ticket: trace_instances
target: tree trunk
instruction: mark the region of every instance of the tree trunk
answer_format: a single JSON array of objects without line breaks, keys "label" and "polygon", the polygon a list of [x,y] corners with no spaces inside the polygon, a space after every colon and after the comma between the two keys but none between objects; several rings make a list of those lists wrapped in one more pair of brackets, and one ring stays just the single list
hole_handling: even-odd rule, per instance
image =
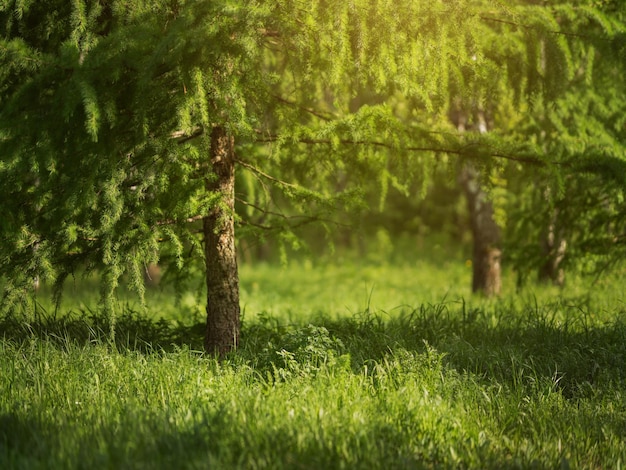
[{"label": "tree trunk", "polygon": [[205,253],[207,296],[207,320],[205,340],[205,348],[207,352],[221,356],[236,348],[238,343],[240,323],[239,286],[234,230],[234,138],[222,127],[214,127],[211,136],[211,163],[215,178],[207,182],[207,191],[222,193],[222,203],[203,219],[203,226]]},{"label": "tree trunk", "polygon": [[539,281],[544,283],[551,282],[555,285],[559,286],[563,286],[565,278],[565,272],[561,265],[564,258],[567,246],[566,240],[558,234],[557,226],[558,210],[555,209],[542,240],[542,252],[545,260],[538,273],[538,277]]},{"label": "tree trunk", "polygon": [[[481,187],[479,171],[469,162],[463,166],[459,179],[467,200],[473,241],[473,269],[472,292],[481,292],[488,296],[499,295],[501,288],[501,231],[494,219],[494,213],[493,204]],[[467,117],[459,101],[452,110],[451,119],[456,125],[459,132],[463,134],[467,129]],[[483,110],[479,109],[475,111],[475,122],[473,126],[477,132],[482,134],[487,132],[487,122]]]},{"label": "tree trunk", "polygon": [[481,292],[488,296],[499,295],[501,288],[501,268],[500,263],[501,253],[500,246],[501,236],[500,229],[494,219],[494,213],[493,206],[486,193],[482,190],[479,179],[479,172],[469,163],[463,167],[460,179],[468,204],[471,229],[473,237],[473,273],[472,288],[473,292]]}]

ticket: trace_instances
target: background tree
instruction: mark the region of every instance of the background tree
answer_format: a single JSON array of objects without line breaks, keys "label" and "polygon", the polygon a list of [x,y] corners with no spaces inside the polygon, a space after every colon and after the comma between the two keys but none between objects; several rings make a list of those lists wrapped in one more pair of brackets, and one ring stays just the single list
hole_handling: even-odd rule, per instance
[{"label": "background tree", "polygon": [[[525,259],[526,267],[517,266],[519,270],[527,270],[529,261],[545,276],[557,283],[562,282],[565,239],[563,213],[544,196],[556,193],[554,197],[575,212],[584,207],[563,196],[564,188],[594,167],[602,175],[603,162],[611,161],[609,166],[620,165],[624,158],[623,146],[618,143],[624,127],[616,123],[624,102],[619,84],[623,73],[623,15],[612,6],[583,1],[537,5],[532,2],[512,2],[506,15],[495,17],[487,13],[481,14],[483,42],[481,52],[489,66],[479,70],[490,70],[489,75],[459,74],[452,81],[451,104],[454,126],[467,127],[466,121],[473,126],[475,134],[470,138],[476,140],[482,129],[489,129],[493,143],[487,143],[487,153],[491,145],[503,150],[510,144],[526,145],[526,155],[501,152],[500,158],[482,159],[483,181],[502,180],[505,160],[509,160],[507,175],[527,186],[529,181],[539,182],[537,201],[544,201],[532,209],[536,216],[535,245],[543,239],[543,249],[527,251],[528,227],[516,234],[509,230],[515,241],[507,243],[510,258]],[[474,230],[474,246],[481,247],[480,238],[497,244],[498,237],[492,212],[475,219],[491,222],[486,225],[493,228],[480,231]],[[497,270],[477,268],[474,273],[474,288],[488,292],[495,283],[476,275]],[[467,86],[475,91],[468,96],[479,97],[477,102],[463,100]],[[474,268],[486,265],[474,254]],[[467,191],[469,201],[480,200]],[[474,253],[489,253],[488,249],[479,249]],[[513,210],[519,218],[520,210]],[[466,188],[479,186],[465,184]]]},{"label": "background tree", "polygon": [[[461,49],[455,41],[467,41],[465,34],[456,34],[449,21],[467,17],[461,3],[355,2],[346,5],[304,4],[291,1],[255,2],[76,1],[71,4],[53,0],[38,3],[6,2],[1,6],[2,41],[0,45],[2,69],[0,127],[2,201],[8,201],[3,222],[2,269],[5,281],[4,307],[12,308],[36,275],[61,287],[66,277],[85,267],[103,272],[103,308],[112,313],[114,290],[125,272],[139,293],[143,288],[141,272],[146,264],[157,261],[166,243],[180,266],[185,258],[185,246],[204,259],[208,293],[206,349],[224,355],[237,344],[239,325],[238,289],[234,242],[234,168],[237,163],[282,190],[283,196],[304,206],[328,207],[338,197],[327,189],[327,181],[352,174],[347,168],[384,168],[390,153],[374,152],[377,146],[396,147],[397,131],[394,117],[383,104],[351,110],[348,103],[357,87],[371,87],[379,97],[400,92],[430,107],[438,93],[448,57]],[[392,178],[387,170],[380,177],[383,185]],[[270,173],[280,167],[280,180]]]},{"label": "background tree", "polygon": [[[545,155],[549,171],[529,168],[519,168],[510,220],[514,221],[508,231],[507,251],[515,267],[523,275],[534,268],[541,279],[563,284],[565,268],[584,267],[587,271],[593,258],[603,265],[609,252],[613,261],[621,258],[618,240],[624,229],[608,222],[620,211],[624,182],[618,175],[623,174],[624,154],[623,140],[624,136],[623,113],[625,103],[623,89],[619,84],[624,78],[624,12],[610,2],[599,4],[578,1],[576,5],[563,5],[555,9],[558,28],[545,26],[547,34],[558,38],[558,43],[549,46],[539,28],[543,21],[527,33],[538,36],[535,43],[544,46],[535,50],[533,62],[540,64],[537,77],[548,77],[544,83],[535,81],[535,87],[540,87],[532,97],[526,119],[514,130],[519,136],[532,140]],[[554,76],[550,74],[548,61],[558,61],[558,53],[562,58]]]}]

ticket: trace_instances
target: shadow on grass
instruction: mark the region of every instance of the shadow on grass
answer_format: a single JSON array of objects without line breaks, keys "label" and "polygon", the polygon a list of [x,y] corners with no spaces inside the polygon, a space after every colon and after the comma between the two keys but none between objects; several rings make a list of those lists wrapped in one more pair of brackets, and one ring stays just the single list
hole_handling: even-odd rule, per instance
[{"label": "shadow on grass", "polygon": [[[579,306],[565,312],[572,305],[561,300],[540,308],[536,306],[515,307],[495,303],[488,309],[467,310],[465,304],[457,302],[426,305],[394,315],[366,312],[340,320],[332,320],[321,317],[312,325],[282,325],[274,318],[261,314],[252,322],[243,325],[239,350],[228,359],[234,364],[246,364],[266,376],[267,372],[297,366],[299,370],[314,371],[335,358],[347,358],[353,371],[360,374],[365,366],[382,361],[401,350],[419,354],[433,350],[442,355],[444,365],[461,373],[467,373],[486,381],[515,385],[550,378],[568,399],[593,394],[597,383],[623,383],[626,378],[626,325],[623,320],[626,310],[615,311],[611,323],[592,322],[586,309]],[[8,316],[0,319],[0,338],[18,343],[37,338],[65,347],[69,344],[111,344],[111,322],[104,316],[87,311],[58,317],[44,314],[32,319]],[[116,318],[114,343],[118,351],[170,352],[186,346],[194,351],[202,351],[204,324],[185,325],[162,319],[154,319],[128,308]]]},{"label": "shadow on grass", "polygon": [[[0,449],[5,449],[4,455],[0,455],[0,461],[5,460],[9,463],[14,456],[30,456],[35,460],[40,455],[45,453],[41,445],[41,436],[44,435],[46,429],[38,419],[25,419],[17,414],[9,412],[9,413],[0,414]],[[54,436],[51,432],[50,436]]]},{"label": "shadow on grass", "polygon": [[200,351],[203,347],[203,340],[205,328],[204,324],[183,325],[178,322],[162,319],[155,319],[129,308],[114,318],[113,336],[111,319],[107,316],[88,310],[68,313],[60,316],[41,311],[32,318],[22,314],[0,318],[0,338],[18,343],[29,341],[34,338],[51,342],[62,347],[69,345],[105,344],[114,345],[120,351],[135,351],[146,353],[157,351],[169,352],[184,346]]},{"label": "shadow on grass", "polygon": [[612,321],[604,323],[592,321],[587,310],[561,300],[540,308],[535,305],[514,309],[510,306],[494,304],[491,311],[481,310],[466,311],[465,305],[444,304],[428,305],[395,316],[386,321],[379,315],[366,315],[363,319],[325,323],[328,330],[341,341],[357,366],[371,360],[380,360],[398,350],[406,350],[422,353],[432,349],[443,355],[443,364],[462,373],[468,373],[487,381],[516,385],[548,378],[560,389],[567,398],[579,397],[593,393],[595,384],[604,383],[623,384],[626,379],[626,324],[623,319],[626,310],[615,311]]},{"label": "shadow on grass", "polygon": [[403,350],[418,354],[440,353],[443,365],[462,374],[470,374],[479,380],[518,388],[551,381],[567,398],[584,398],[596,393],[598,386],[616,385],[621,388],[626,380],[626,310],[618,310],[613,313],[612,320],[604,323],[593,319],[583,299],[560,299],[540,307],[535,304],[517,307],[501,302],[482,309],[467,310],[464,302],[427,305],[391,315],[365,312],[350,318],[335,320],[320,318],[312,325],[288,329],[280,326],[274,319],[264,317],[243,331],[241,352],[256,369],[267,370],[277,365],[284,368],[291,361],[317,363],[347,354],[354,372],[362,372],[366,366],[382,362]]},{"label": "shadow on grass", "polygon": [[[571,309],[562,301],[551,305],[518,307],[497,304],[469,311],[463,303],[427,305],[392,314],[366,312],[337,321],[321,317],[309,325],[285,325],[265,314],[243,325],[240,348],[228,360],[235,366],[250,367],[260,373],[250,377],[267,377],[270,372],[278,381],[292,374],[313,374],[335,363],[343,371],[363,374],[365,366],[401,358],[402,354],[440,356],[443,367],[523,393],[535,382],[553,381],[566,399],[579,400],[576,418],[585,424],[586,439],[599,442],[605,436],[624,436],[624,414],[584,403],[584,398],[603,393],[605,386],[623,387],[626,371],[626,327],[623,310],[616,310],[607,324],[592,320],[589,309],[579,302]],[[449,451],[451,441],[460,445],[460,457],[467,468],[557,468],[569,463],[546,449],[541,461],[510,460],[525,457],[521,450],[513,456],[508,445],[485,445],[474,450],[462,434],[449,436],[445,427],[440,431],[421,428],[422,421],[409,416],[392,426],[384,419],[376,420],[359,432],[347,433],[340,427],[325,430],[330,437],[302,439],[300,424],[286,420],[259,433],[254,424],[241,424],[232,432],[227,431],[237,425],[227,399],[219,405],[200,406],[182,420],[164,419],[162,413],[129,408],[120,413],[120,421],[103,421],[99,413],[82,415],[84,421],[74,424],[82,433],[66,442],[58,438],[67,424],[55,421],[51,416],[10,409],[0,413],[0,468],[52,468],[45,464],[57,462],[56,468],[249,468],[255,467],[277,468],[378,468],[383,461],[387,468],[456,468]],[[19,344],[43,340],[61,348],[110,343],[110,323],[105,317],[88,311],[57,317],[43,313],[36,318],[0,317],[0,340]],[[159,319],[128,309],[117,318],[114,353],[137,352],[148,354],[175,351],[180,347],[201,351],[204,324],[186,325]],[[608,393],[603,400],[610,400],[615,396]],[[425,439],[416,444],[415,435]]]},{"label": "shadow on grass", "polygon": [[[358,433],[341,432],[334,438],[302,438],[303,433],[287,421],[260,434],[227,432],[234,425],[227,409],[219,409],[203,410],[192,423],[180,427],[158,417],[142,416],[142,423],[151,432],[136,434],[136,423],[125,422],[126,417],[122,418],[122,425],[111,423],[99,423],[94,429],[73,437],[69,443],[60,441],[57,437],[68,431],[45,419],[32,419],[13,414],[0,415],[0,465],[4,468],[140,468],[147,467],[157,469],[186,468],[325,468],[379,468],[382,461],[387,468],[431,468],[439,466],[451,468],[448,446],[439,446],[434,437],[430,445],[417,450],[410,445],[411,439],[406,436],[416,429],[396,428],[380,421]],[[480,450],[481,463],[489,468],[499,468],[506,455],[486,446]]]}]

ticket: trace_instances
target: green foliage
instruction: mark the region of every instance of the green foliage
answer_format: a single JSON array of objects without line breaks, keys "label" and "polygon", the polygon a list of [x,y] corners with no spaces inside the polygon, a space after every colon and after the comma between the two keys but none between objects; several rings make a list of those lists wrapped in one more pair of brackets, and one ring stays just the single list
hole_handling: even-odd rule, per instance
[{"label": "green foliage", "polygon": [[[624,80],[623,44],[624,32],[623,13],[607,5],[582,1],[578,2],[552,2],[543,6],[520,2],[508,11],[508,17],[482,15],[490,34],[498,33],[498,40],[487,34],[483,47],[485,61],[491,65],[491,73],[483,76],[472,75],[456,82],[452,92],[458,94],[452,111],[467,114],[468,128],[475,131],[479,124],[477,114],[485,117],[490,136],[469,136],[479,153],[475,160],[484,168],[484,182],[493,183],[489,188],[498,219],[505,231],[505,261],[512,261],[522,277],[546,262],[546,255],[541,249],[541,243],[558,213],[556,231],[569,244],[563,267],[589,269],[590,265],[603,266],[610,257],[614,260],[622,257],[621,236],[623,228],[618,220],[623,212],[618,201],[623,199],[624,131],[623,121],[625,98],[621,84]],[[468,100],[464,93],[467,86],[477,88],[480,100]],[[494,153],[498,154],[491,162],[485,156]]]},{"label": "green foliage", "polygon": [[[350,366],[349,356],[341,354],[346,349],[341,340],[331,336],[325,327],[318,327],[310,324],[303,328],[287,332],[279,336],[273,341],[267,343],[260,353],[252,351],[255,369],[262,371],[267,370],[268,380],[287,380],[297,375],[313,376],[319,373],[325,373],[337,367],[338,362]],[[261,337],[265,336],[261,332]]]},{"label": "green foliage", "polygon": [[160,259],[160,241],[170,241],[175,259],[182,260],[183,245],[197,247],[195,229],[187,220],[208,212],[219,203],[219,195],[207,194],[204,188],[211,175],[207,169],[208,141],[205,135],[190,143],[187,136],[227,120],[241,132],[249,129],[241,96],[253,80],[245,67],[252,53],[249,42],[259,35],[254,23],[260,11],[249,6],[244,12],[229,3],[217,5],[197,1],[178,12],[179,5],[150,2],[85,3],[78,1],[69,9],[64,2],[48,5],[50,18],[62,17],[48,41],[40,44],[41,36],[23,32],[29,23],[43,21],[39,9],[29,4],[16,16],[11,1],[3,5],[3,63],[1,131],[0,147],[3,157],[1,194],[4,201],[13,201],[3,221],[2,265],[9,297],[36,276],[61,284],[65,277],[85,265],[103,270],[105,309],[111,307],[111,296],[120,276],[128,269],[141,293],[140,273],[145,265]]},{"label": "green foliage", "polygon": [[[617,3],[586,0],[542,4],[526,1],[404,1],[302,2],[293,0],[257,1],[63,1],[30,2],[11,0],[0,5],[0,198],[7,203],[0,225],[0,263],[6,295],[2,306],[13,309],[35,276],[60,287],[66,278],[83,269],[103,271],[103,308],[112,309],[114,292],[121,276],[128,273],[137,292],[144,293],[140,273],[153,261],[172,261],[179,269],[202,257],[198,220],[221,205],[221,196],[206,189],[212,179],[209,157],[211,127],[222,126],[236,137],[239,178],[237,221],[244,234],[262,241],[276,232],[284,253],[302,246],[299,228],[318,221],[324,237],[332,241],[338,223],[359,224],[368,206],[386,210],[386,203],[395,193],[417,198],[427,195],[440,163],[454,175],[454,165],[471,159],[490,178],[499,221],[509,223],[506,189],[528,186],[537,170],[561,198],[579,173],[594,173],[614,181],[607,194],[619,194],[624,158],[624,10]],[[456,113],[466,114],[468,132],[459,133],[451,118]],[[478,133],[482,114],[491,132]],[[610,214],[614,221],[624,211],[618,206]]]}]

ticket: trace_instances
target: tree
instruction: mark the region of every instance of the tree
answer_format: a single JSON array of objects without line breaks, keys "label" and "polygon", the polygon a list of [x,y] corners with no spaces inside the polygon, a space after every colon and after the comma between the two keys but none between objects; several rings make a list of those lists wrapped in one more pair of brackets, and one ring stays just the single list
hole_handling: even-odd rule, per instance
[{"label": "tree", "polygon": [[[521,230],[508,245],[509,251],[519,251],[518,260],[533,261],[542,275],[562,284],[565,249],[564,210],[554,206],[543,195],[552,193],[573,213],[585,207],[578,198],[565,198],[564,188],[591,170],[607,176],[602,162],[610,162],[609,167],[621,166],[624,161],[624,147],[618,143],[624,130],[619,121],[625,105],[623,91],[624,17],[614,4],[583,1],[553,3],[541,5],[526,1],[512,2],[506,16],[483,14],[481,50],[489,75],[459,74],[452,82],[450,98],[454,126],[465,129],[467,121],[475,133],[469,138],[478,143],[481,129],[489,129],[491,144],[499,148],[503,159],[480,159],[484,182],[505,173],[527,187],[529,181],[542,182],[538,190],[540,204],[531,208],[542,222],[537,226],[540,232],[534,239],[538,246],[540,237],[544,242],[542,250],[527,250],[528,228]],[[474,236],[474,289],[492,294],[499,283],[484,276],[499,273],[499,228],[495,223],[493,204],[480,188],[478,175],[474,167],[471,171],[463,170],[466,191]],[[525,158],[518,152],[506,154],[501,150],[514,142],[520,143],[528,142]],[[479,97],[477,101],[464,100],[468,86],[475,91],[470,96]],[[613,176],[605,183],[613,186]],[[508,159],[509,170],[502,164]]]},{"label": "tree", "polygon": [[[36,275],[59,286],[80,267],[103,272],[103,309],[113,313],[113,294],[121,276],[126,272],[137,290],[143,292],[142,269],[148,263],[157,261],[167,244],[180,266],[185,259],[185,246],[204,258],[208,292],[206,349],[223,355],[237,345],[239,330],[238,288],[234,241],[234,171],[236,163],[281,190],[286,198],[326,209],[343,198],[326,189],[338,170],[348,176],[348,167],[364,168],[363,174],[372,174],[371,168],[385,167],[389,152],[374,152],[383,143],[393,149],[395,119],[383,103],[350,111],[349,102],[356,88],[371,87],[379,97],[400,92],[428,107],[439,92],[447,63],[440,58],[455,55],[456,42],[468,40],[445,23],[449,19],[466,17],[462,2],[353,2],[349,4],[303,3],[286,0],[249,2],[231,1],[76,1],[72,3],[50,0],[43,2],[4,2],[1,7],[0,152],[2,156],[0,197],[8,202],[2,225],[1,267],[5,282],[4,307],[12,308]],[[370,33],[382,23],[386,25],[375,36]],[[279,166],[281,179],[269,174]],[[380,180],[389,182],[390,174],[385,170]]]},{"label": "tree", "polygon": [[[198,250],[204,242],[207,263],[208,307],[207,350],[224,354],[237,342],[239,323],[237,272],[234,258],[233,207],[234,157],[232,135],[238,127],[249,133],[245,107],[253,104],[259,73],[249,67],[259,52],[250,46],[263,35],[257,22],[263,11],[253,5],[244,11],[227,2],[218,5],[210,2],[100,2],[48,2],[44,5],[16,3],[3,5],[1,128],[3,201],[13,201],[3,224],[2,268],[7,280],[5,302],[9,307],[34,275],[54,281],[59,285],[80,266],[103,270],[103,308],[113,312],[113,293],[123,272],[128,272],[136,289],[142,292],[141,272],[144,265],[158,260],[162,242],[169,242],[181,264],[185,242]],[[201,222],[202,239],[194,234]],[[241,102],[245,93],[249,102]]]},{"label": "tree", "polygon": [[[510,226],[507,248],[518,271],[522,273],[535,269],[541,279],[563,284],[565,268],[590,267],[592,259],[605,264],[622,258],[621,238],[624,228],[615,218],[622,210],[624,180],[620,177],[625,160],[623,115],[626,102],[622,82],[624,78],[624,10],[614,2],[593,3],[580,1],[575,5],[562,5],[555,9],[557,24],[545,30],[558,40],[552,46],[545,45],[548,39],[535,28],[529,32],[537,36],[534,62],[540,65],[536,77],[550,77],[534,83],[541,93],[534,95],[527,117],[514,132],[532,140],[546,157],[546,172],[520,168],[517,184],[518,189],[510,219],[517,221]],[[559,63],[559,53],[561,65],[549,74],[549,60]]]},{"label": "tree", "polygon": [[[236,213],[237,202],[274,219],[286,240],[293,239],[293,216],[318,219],[339,204],[358,205],[359,186],[376,182],[383,196],[390,185],[403,188],[403,178],[427,173],[434,155],[455,155],[474,160],[544,161],[534,147],[497,136],[461,136],[443,132],[452,77],[486,77],[496,62],[483,59],[485,22],[498,24],[515,38],[525,26],[507,26],[507,8],[494,1],[403,1],[301,2],[294,0],[202,0],[64,1],[27,2],[14,0],[0,5],[1,38],[0,43],[0,198],[8,202],[1,227],[0,265],[5,281],[4,307],[12,308],[36,275],[59,286],[80,267],[103,272],[103,308],[111,314],[115,289],[124,273],[141,294],[143,267],[169,252],[180,268],[190,256],[202,259],[207,283],[207,351],[223,355],[237,346],[239,334],[238,280],[233,228],[246,220]],[[236,167],[269,188],[261,198],[262,205],[236,199]],[[275,191],[290,202],[289,213],[274,210]],[[463,95],[476,102],[487,89],[464,87]]]}]

